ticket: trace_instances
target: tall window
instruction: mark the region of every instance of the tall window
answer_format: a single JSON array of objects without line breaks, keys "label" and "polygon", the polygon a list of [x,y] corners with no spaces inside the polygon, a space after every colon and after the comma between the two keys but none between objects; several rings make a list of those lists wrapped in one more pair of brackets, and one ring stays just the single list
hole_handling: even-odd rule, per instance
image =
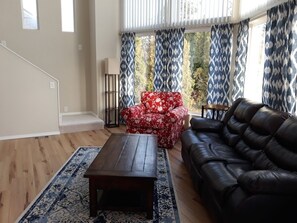
[{"label": "tall window", "polygon": [[[208,74],[210,39],[210,32],[197,32],[195,33],[186,33],[184,43],[183,68],[182,93],[185,106],[188,107],[191,112],[196,113],[201,113],[201,105],[206,103],[207,92]],[[137,36],[135,40],[135,82],[134,87],[135,99],[135,103],[140,103],[140,94],[144,91],[153,91],[154,66],[155,60],[155,35],[147,35],[145,36]]]},{"label": "tall window", "polygon": [[153,35],[150,35],[146,36],[137,36],[135,39],[135,80],[134,87],[135,103],[140,103],[140,100],[141,92],[146,91],[153,91],[153,77],[154,73],[155,51],[155,36]]},{"label": "tall window", "polygon": [[247,62],[245,78],[244,97],[257,102],[262,102],[262,89],[263,77],[264,67],[265,45],[265,32],[266,16],[249,23],[250,24],[249,37],[249,42]]},{"label": "tall window", "polygon": [[65,32],[74,32],[74,4],[73,0],[61,0],[61,9],[62,27],[62,31]]},{"label": "tall window", "polygon": [[206,103],[207,94],[208,72],[209,61],[210,39],[210,32],[198,32],[194,33],[185,33],[184,45],[183,66],[183,79],[182,88],[183,102],[190,112],[195,113],[200,113],[202,104]]},{"label": "tall window", "polygon": [[38,29],[38,17],[37,4],[36,0],[21,0],[22,12],[22,21],[23,29],[27,29],[36,30]]}]

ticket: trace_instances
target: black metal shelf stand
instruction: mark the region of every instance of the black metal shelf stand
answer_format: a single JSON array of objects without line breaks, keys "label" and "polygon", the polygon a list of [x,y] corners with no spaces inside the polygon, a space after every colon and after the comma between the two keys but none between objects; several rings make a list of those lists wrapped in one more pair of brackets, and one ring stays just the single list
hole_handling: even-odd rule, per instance
[{"label": "black metal shelf stand", "polygon": [[105,126],[108,127],[118,127],[119,125],[119,78],[119,74],[105,74]]}]

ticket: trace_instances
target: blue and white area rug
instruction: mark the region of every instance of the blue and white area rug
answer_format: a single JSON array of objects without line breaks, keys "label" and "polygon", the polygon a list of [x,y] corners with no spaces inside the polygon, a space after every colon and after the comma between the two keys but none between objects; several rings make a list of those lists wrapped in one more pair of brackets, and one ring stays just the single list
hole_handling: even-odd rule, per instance
[{"label": "blue and white area rug", "polygon": [[154,196],[154,212],[152,220],[146,219],[146,212],[132,212],[110,211],[98,211],[97,217],[89,217],[89,192],[88,179],[83,177],[85,172],[98,153],[100,152],[100,148],[96,147],[80,147],[53,178],[45,188],[19,218],[16,222],[38,222],[42,223],[49,222],[92,222],[105,223],[110,222],[114,223],[119,222],[123,223],[146,222],[162,222],[167,223],[176,222],[180,222],[174,193],[166,151],[162,149],[158,149],[158,179],[155,183]]}]

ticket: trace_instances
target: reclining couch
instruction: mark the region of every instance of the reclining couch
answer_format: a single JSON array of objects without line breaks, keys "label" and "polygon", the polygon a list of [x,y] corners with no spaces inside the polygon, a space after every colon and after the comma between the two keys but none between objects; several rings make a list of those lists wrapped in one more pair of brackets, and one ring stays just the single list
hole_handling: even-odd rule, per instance
[{"label": "reclining couch", "polygon": [[226,113],[222,121],[202,118],[192,118],[190,128],[183,132],[181,137],[182,147],[182,156],[185,165],[190,174],[195,188],[200,195],[205,205],[216,222],[235,223],[246,223],[297,222],[297,118],[286,113],[274,110],[263,104],[257,104],[241,98],[236,100]]}]

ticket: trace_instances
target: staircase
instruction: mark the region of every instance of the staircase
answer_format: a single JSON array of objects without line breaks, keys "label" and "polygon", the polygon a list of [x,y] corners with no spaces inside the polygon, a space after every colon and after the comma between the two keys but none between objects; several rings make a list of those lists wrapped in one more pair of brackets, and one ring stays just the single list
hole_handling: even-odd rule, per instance
[{"label": "staircase", "polygon": [[99,130],[104,128],[104,124],[103,120],[102,120],[91,113],[87,113],[85,114],[74,114],[70,115],[66,114],[62,115],[61,121],[60,124],[60,132],[63,133],[68,133],[84,131]]}]

